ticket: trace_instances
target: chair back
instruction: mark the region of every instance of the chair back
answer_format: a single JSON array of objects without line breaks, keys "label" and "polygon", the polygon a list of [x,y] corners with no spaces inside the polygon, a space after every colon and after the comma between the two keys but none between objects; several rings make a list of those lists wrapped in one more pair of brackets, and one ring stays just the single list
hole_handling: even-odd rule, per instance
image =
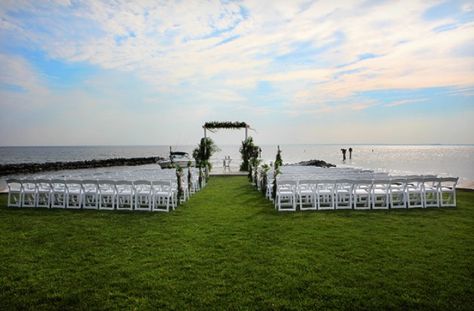
[{"label": "chair back", "polygon": [[439,181],[440,187],[450,188],[455,189],[459,179],[458,177],[441,177],[443,178],[439,178]]},{"label": "chair back", "polygon": [[86,192],[97,192],[98,188],[97,180],[91,179],[85,179],[81,181],[82,190]]},{"label": "chair back", "polygon": [[424,186],[425,188],[429,187],[433,189],[439,189],[440,179],[435,176],[424,176],[423,180]]},{"label": "chair back", "polygon": [[133,193],[134,189],[134,184],[132,181],[120,180],[115,182],[115,188],[118,193],[123,193],[121,192],[129,193]]},{"label": "chair back", "polygon": [[167,192],[171,192],[172,190],[172,182],[168,180],[157,180],[151,182],[152,190],[154,191]]},{"label": "chair back", "polygon": [[298,190],[301,191],[307,190],[311,190],[311,191],[315,189],[316,185],[316,181],[315,180],[303,179],[298,181]]},{"label": "chair back", "polygon": [[22,191],[23,186],[22,185],[22,180],[18,179],[10,178],[12,179],[7,179],[6,182],[10,193],[11,192],[18,192]]},{"label": "chair back", "polygon": [[316,189],[317,191],[324,190],[334,190],[335,188],[335,180],[329,179],[322,179],[316,181]]},{"label": "chair back", "polygon": [[149,191],[151,192],[152,185],[151,181],[145,180],[138,180],[133,182],[135,189],[138,191],[144,192]]},{"label": "chair back", "polygon": [[23,179],[21,183],[22,183],[22,189],[23,191],[27,191],[31,192],[32,191],[36,191],[37,187],[36,186],[36,180],[34,179]]},{"label": "chair back", "polygon": [[297,186],[297,180],[281,179],[277,179],[277,191],[295,191],[295,190]]},{"label": "chair back", "polygon": [[37,179],[36,182],[36,187],[38,191],[42,191],[43,192],[47,191],[51,191],[51,184],[50,180],[46,179]]},{"label": "chair back", "polygon": [[383,185],[387,183],[378,183],[382,181],[383,180],[372,181],[374,180],[368,179],[357,179],[359,180],[354,180],[352,181],[353,187],[353,191],[360,190],[365,190],[368,192],[370,192],[374,187],[375,189],[376,185]]},{"label": "chair back", "polygon": [[97,180],[97,185],[99,192],[109,191],[110,192],[115,192],[115,181],[106,179],[99,179],[101,180]]},{"label": "chair back", "polygon": [[77,179],[69,179],[65,181],[65,184],[66,188],[68,191],[73,190],[81,190],[82,188],[82,181]]},{"label": "chair back", "polygon": [[335,190],[352,190],[354,180],[346,179],[339,179],[335,180]]},{"label": "chair back", "polygon": [[63,179],[51,179],[50,182],[51,187],[52,191],[64,191],[66,188],[65,184],[65,180]]}]

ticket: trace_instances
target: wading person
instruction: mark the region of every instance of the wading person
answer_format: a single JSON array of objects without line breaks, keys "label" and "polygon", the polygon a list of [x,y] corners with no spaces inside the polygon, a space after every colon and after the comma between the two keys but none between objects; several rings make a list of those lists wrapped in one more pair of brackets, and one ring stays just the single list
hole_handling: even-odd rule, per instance
[{"label": "wading person", "polygon": [[343,161],[347,160],[346,159],[346,153],[347,149],[341,149],[343,156]]},{"label": "wading person", "polygon": [[350,146],[349,151],[349,159],[352,159],[352,152],[353,150]]}]

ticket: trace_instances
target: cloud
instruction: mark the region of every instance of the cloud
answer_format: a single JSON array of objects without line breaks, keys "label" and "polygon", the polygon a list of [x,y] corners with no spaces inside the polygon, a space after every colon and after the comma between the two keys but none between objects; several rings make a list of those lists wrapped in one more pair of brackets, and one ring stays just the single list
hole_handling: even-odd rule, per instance
[{"label": "cloud", "polygon": [[410,104],[423,102],[427,101],[426,97],[425,99],[410,99],[402,100],[391,102],[387,104],[383,105],[386,107],[392,107],[404,105]]},{"label": "cloud", "polygon": [[2,84],[15,87],[19,90],[25,92],[39,93],[43,93],[47,91],[43,86],[42,88],[42,83],[36,72],[30,65],[27,61],[20,57],[13,56],[2,54],[0,54],[0,68],[3,68],[0,72],[0,84]]},{"label": "cloud", "polygon": [[[127,105],[121,97],[123,90],[109,75],[138,78],[145,86],[137,91],[136,97],[146,97],[140,109],[149,112],[155,105],[166,111],[166,118],[181,110],[199,111],[199,118],[238,116],[249,118],[255,115],[275,118],[327,115],[337,116],[343,111],[371,111],[382,104],[363,94],[383,90],[416,90],[430,88],[446,88],[471,97],[474,86],[474,55],[464,50],[471,45],[474,26],[471,2],[461,1],[450,4],[457,13],[426,19],[426,12],[438,5],[440,1],[263,1],[103,1],[87,0],[78,2],[65,0],[49,1],[26,1],[1,1],[0,6],[0,66],[0,83],[15,87],[25,92],[1,91],[10,103],[39,103],[62,106],[61,101],[77,95],[76,104],[92,107]],[[29,54],[39,50],[48,58],[68,64],[88,64],[106,72],[66,93],[48,88],[41,73],[32,67]],[[407,99],[386,103],[388,107],[419,103],[420,99]],[[258,93],[258,86],[263,80],[270,85],[272,90],[263,95]],[[185,118],[194,124],[201,123],[188,114]],[[86,90],[91,87],[107,101]]]},{"label": "cloud", "polygon": [[[75,5],[55,6],[50,19],[42,19],[47,7],[31,4],[22,9],[34,18],[28,22],[8,15],[12,9],[4,11],[2,21],[16,25],[31,34],[34,42],[53,57],[73,62],[86,61],[104,68],[136,72],[147,82],[164,88],[172,88],[184,81],[192,83],[205,83],[218,76],[228,85],[252,86],[261,78],[283,81],[299,79],[307,82],[324,83],[324,90],[335,97],[334,84],[346,84],[344,96],[352,94],[358,89],[429,87],[444,85],[468,85],[474,83],[472,72],[469,68],[473,63],[472,58],[454,60],[449,51],[470,40],[474,25],[470,22],[460,24],[458,28],[438,34],[432,30],[448,20],[425,21],[421,16],[432,4],[428,2],[385,2],[376,6],[364,6],[358,1],[338,3],[325,1],[308,4],[303,1],[278,1],[269,6],[262,2],[246,2],[194,1],[158,3],[145,1],[135,3],[126,1],[109,2],[85,1]],[[313,48],[310,58],[311,63],[302,68],[298,64],[297,55],[282,67],[275,58],[293,52],[301,42]],[[441,67],[445,73],[441,79],[432,73]],[[359,55],[378,55],[379,57],[359,60]],[[64,27],[63,14],[70,17],[68,27]],[[343,70],[348,73],[336,79],[332,78]],[[380,12],[391,12],[381,16]]]}]

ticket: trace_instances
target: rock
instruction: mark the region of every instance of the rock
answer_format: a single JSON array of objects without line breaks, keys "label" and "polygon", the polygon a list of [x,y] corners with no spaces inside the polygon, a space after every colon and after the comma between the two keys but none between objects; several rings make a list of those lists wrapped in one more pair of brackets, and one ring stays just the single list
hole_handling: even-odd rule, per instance
[{"label": "rock", "polygon": [[36,163],[30,163],[10,164],[0,165],[0,176],[5,175],[34,173],[38,172],[71,169],[79,169],[92,168],[116,166],[133,166],[157,163],[160,160],[164,160],[164,158],[158,157],[142,157],[138,158],[118,158],[102,160],[77,161],[71,162],[58,162]]},{"label": "rock", "polygon": [[312,166],[328,168],[331,167],[336,167],[336,165],[329,163],[326,162],[322,160],[311,160],[307,161],[302,161],[292,165],[307,166]]}]

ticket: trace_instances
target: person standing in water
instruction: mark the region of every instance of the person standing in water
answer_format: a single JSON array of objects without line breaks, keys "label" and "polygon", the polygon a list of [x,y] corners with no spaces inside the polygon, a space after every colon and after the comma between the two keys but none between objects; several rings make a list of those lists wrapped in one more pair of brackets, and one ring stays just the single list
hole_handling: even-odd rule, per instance
[{"label": "person standing in water", "polygon": [[347,160],[346,159],[346,153],[347,149],[341,149],[343,156],[343,161]]},{"label": "person standing in water", "polygon": [[353,150],[351,146],[349,149],[349,159],[352,159],[352,152]]}]

